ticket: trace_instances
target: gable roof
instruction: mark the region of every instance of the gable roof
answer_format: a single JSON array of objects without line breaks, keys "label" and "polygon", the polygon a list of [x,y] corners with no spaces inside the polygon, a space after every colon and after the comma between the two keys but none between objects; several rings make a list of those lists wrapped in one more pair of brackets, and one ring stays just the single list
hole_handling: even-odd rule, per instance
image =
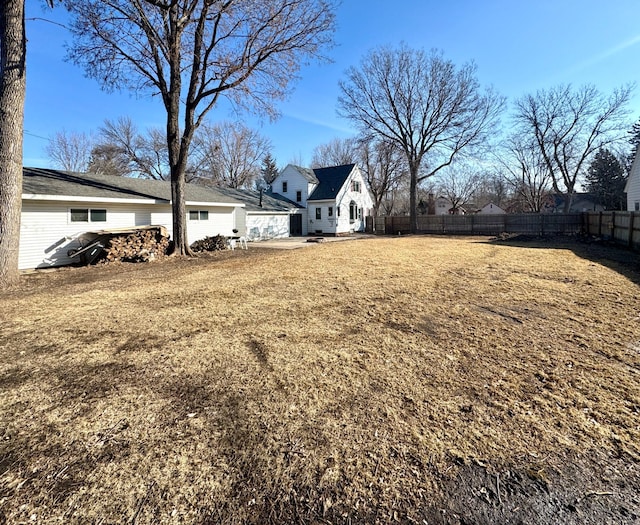
[{"label": "gable roof", "polygon": [[[98,201],[103,200],[121,199],[130,200],[146,200],[154,202],[171,203],[171,185],[169,181],[164,181],[104,175],[75,173],[49,169],[33,168],[23,168],[23,198],[49,198],[58,200],[73,199],[85,200],[94,199]],[[185,184],[186,203],[209,203],[223,204],[231,206],[242,206],[241,202],[212,188],[191,184]]]},{"label": "gable roof", "polygon": [[309,183],[316,184],[319,182],[314,173],[314,170],[291,164],[286,167],[291,167],[299,172]]},{"label": "gable roof", "polygon": [[347,164],[345,165],[314,169],[313,171],[318,181],[318,185],[309,196],[308,200],[326,200],[335,199],[338,193],[353,170],[356,164]]},{"label": "gable roof", "polygon": [[260,196],[260,191],[243,189],[221,188],[216,188],[217,191],[242,202],[245,204],[245,210],[249,212],[289,212],[294,209],[303,208],[300,204],[292,201],[281,195],[265,191],[262,192],[262,196]]}]

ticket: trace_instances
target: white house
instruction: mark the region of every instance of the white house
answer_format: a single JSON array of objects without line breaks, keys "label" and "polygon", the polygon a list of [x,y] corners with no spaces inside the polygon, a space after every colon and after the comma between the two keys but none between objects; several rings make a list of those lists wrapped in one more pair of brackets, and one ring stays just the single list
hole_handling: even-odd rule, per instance
[{"label": "white house", "polygon": [[313,169],[304,168],[290,164],[280,173],[272,183],[272,191],[305,208],[306,213],[302,213],[302,234],[344,235],[365,229],[365,217],[371,214],[373,206],[373,200],[369,187],[357,166],[353,164]]},{"label": "white house", "polygon": [[[66,252],[80,246],[79,236],[91,231],[149,225],[165,226],[171,235],[172,229],[171,191],[170,182],[89,174],[77,174],[54,170],[25,168],[23,172],[23,183],[19,269],[39,268],[69,264],[75,262]],[[190,242],[218,234],[232,237],[234,228],[240,230],[242,212],[245,204],[211,188],[186,184],[187,237]],[[247,233],[243,229],[239,235]]]},{"label": "white house", "polygon": [[506,212],[505,210],[494,204],[490,202],[490,203],[487,204],[476,213],[486,215],[501,214],[505,214]]},{"label": "white house", "polygon": [[627,181],[625,188],[625,191],[627,195],[627,211],[640,211],[640,150],[637,150]]}]

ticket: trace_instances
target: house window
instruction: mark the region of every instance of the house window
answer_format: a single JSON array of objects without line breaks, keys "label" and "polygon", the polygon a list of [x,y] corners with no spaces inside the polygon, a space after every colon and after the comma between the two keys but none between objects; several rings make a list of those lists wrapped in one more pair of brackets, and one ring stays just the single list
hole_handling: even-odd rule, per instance
[{"label": "house window", "polygon": [[635,211],[640,211],[640,202],[635,202]]},{"label": "house window", "polygon": [[189,213],[189,220],[198,221],[198,220],[203,221],[205,221],[209,219],[209,212],[206,210],[190,210]]},{"label": "house window", "polygon": [[340,217],[340,209],[339,205],[336,209],[337,213],[337,217]]},{"label": "house window", "polygon": [[297,202],[301,202],[302,198],[302,193],[300,190],[296,192],[296,200]]},{"label": "house window", "polygon": [[80,209],[70,209],[70,222],[107,222],[107,213],[106,209],[93,209],[84,208]]},{"label": "house window", "polygon": [[333,217],[333,207],[329,206],[331,207],[328,207],[328,217]]},{"label": "house window", "polygon": [[354,192],[361,192],[361,185],[359,181],[352,181],[351,184],[351,190]]},{"label": "house window", "polygon": [[282,192],[285,193],[288,191],[288,183],[287,181],[283,181],[282,184]]},{"label": "house window", "polygon": [[357,217],[357,206],[355,202],[351,200],[349,207],[349,216],[350,222],[355,222],[355,221]]},{"label": "house window", "polygon": [[319,220],[321,219],[321,207],[317,207],[316,210],[316,219]]}]

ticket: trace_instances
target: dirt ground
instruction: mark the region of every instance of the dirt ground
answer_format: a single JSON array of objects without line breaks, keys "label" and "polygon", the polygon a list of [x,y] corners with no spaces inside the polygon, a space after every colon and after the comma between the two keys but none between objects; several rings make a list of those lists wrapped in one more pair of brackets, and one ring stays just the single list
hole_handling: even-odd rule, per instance
[{"label": "dirt ground", "polygon": [[0,523],[137,524],[344,523],[469,524],[510,523],[624,524],[640,523],[640,256],[623,250],[568,240],[457,238],[410,236],[315,244],[298,250],[274,250],[258,246],[190,259],[171,258],[146,264],[124,264],[28,273],[17,288],[0,291]]}]

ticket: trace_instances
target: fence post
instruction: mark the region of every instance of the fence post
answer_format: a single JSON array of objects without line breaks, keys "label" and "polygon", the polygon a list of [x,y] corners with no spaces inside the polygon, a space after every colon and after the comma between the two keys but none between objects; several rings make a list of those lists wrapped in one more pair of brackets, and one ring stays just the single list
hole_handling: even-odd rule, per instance
[{"label": "fence post", "polygon": [[615,211],[612,211],[611,216],[611,238],[615,243],[616,239],[615,234],[615,229],[616,225],[615,224],[615,220],[616,216],[615,215]]},{"label": "fence post", "polygon": [[598,227],[598,237],[601,237],[602,235],[602,218],[603,214],[600,210],[599,214]]},{"label": "fence post", "polygon": [[635,212],[631,211],[633,212],[630,212],[629,221],[629,227],[628,244],[630,248],[633,248],[634,226]]}]

